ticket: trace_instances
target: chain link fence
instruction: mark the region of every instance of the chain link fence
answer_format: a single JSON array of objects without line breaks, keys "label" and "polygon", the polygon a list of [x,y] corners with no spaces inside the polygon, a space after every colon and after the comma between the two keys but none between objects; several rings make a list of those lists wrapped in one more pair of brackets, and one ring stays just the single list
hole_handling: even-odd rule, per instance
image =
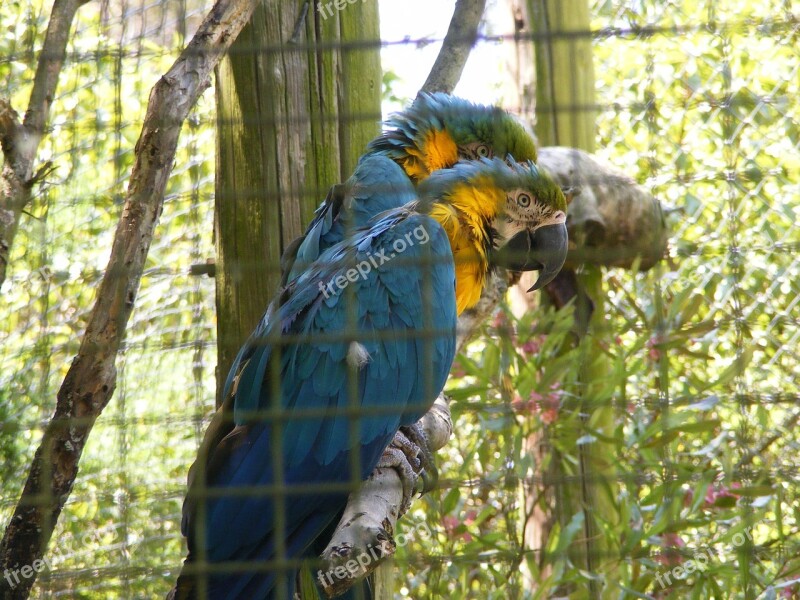
[{"label": "chain link fence", "polygon": [[[593,48],[596,80],[597,155],[643,185],[665,204],[670,231],[669,256],[645,274],[613,268],[602,273],[605,296],[592,335],[575,345],[570,309],[541,308],[521,316],[502,306],[455,364],[449,388],[456,435],[438,456],[441,489],[420,499],[399,526],[396,597],[465,598],[554,597],[566,590],[592,597],[610,580],[615,597],[742,598],[799,597],[797,496],[800,345],[800,12],[793,1],[700,0],[615,2],[591,2]],[[37,598],[160,598],[171,586],[185,552],[179,524],[186,477],[214,403],[216,384],[214,279],[191,274],[191,267],[213,256],[214,104],[207,92],[184,128],[165,206],[120,357],[117,390],[95,428],[33,594]],[[47,169],[12,248],[9,276],[0,291],[0,395],[0,518],[5,524],[21,492],[27,469],[79,340],[106,262],[150,88],[176,57],[208,8],[198,1],[110,1],[86,4],[78,13],[49,126],[36,161]],[[25,107],[50,6],[31,0],[0,7],[0,96]],[[514,42],[509,32],[487,32],[478,44],[501,47]],[[573,549],[589,533],[597,539],[587,558]],[[587,453],[603,463],[586,472]]]}]

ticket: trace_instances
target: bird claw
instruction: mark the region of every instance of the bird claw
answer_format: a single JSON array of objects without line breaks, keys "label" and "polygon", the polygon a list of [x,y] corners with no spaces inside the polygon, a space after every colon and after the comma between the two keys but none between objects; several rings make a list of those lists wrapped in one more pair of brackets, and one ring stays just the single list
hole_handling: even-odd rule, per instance
[{"label": "bird claw", "polygon": [[[398,473],[403,489],[403,496],[399,514],[404,514],[410,507],[419,476],[418,472],[420,468],[419,461],[416,457],[416,452],[411,453],[411,442],[399,431],[392,443],[385,449],[377,466],[381,468],[392,468]],[[399,435],[403,437],[398,440]]]},{"label": "bird claw", "polygon": [[417,491],[422,495],[431,491],[436,488],[438,481],[438,472],[427,436],[421,426],[417,423],[406,427],[401,427],[399,433],[403,433],[406,437],[418,450],[417,458],[420,468],[417,473],[422,480],[423,486]]},{"label": "bird claw", "polygon": [[395,469],[401,481],[403,489],[403,499],[400,514],[404,514],[410,506],[414,495],[418,493],[422,495],[434,489],[438,481],[438,473],[424,430],[417,424],[400,428],[391,443],[386,449],[379,462],[378,467]]}]

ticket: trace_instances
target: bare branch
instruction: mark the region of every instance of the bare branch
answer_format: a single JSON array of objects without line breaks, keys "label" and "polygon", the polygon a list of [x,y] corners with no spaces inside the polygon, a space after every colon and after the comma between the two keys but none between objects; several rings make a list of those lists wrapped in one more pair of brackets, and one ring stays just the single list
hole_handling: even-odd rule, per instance
[{"label": "bare branch", "polygon": [[66,54],[66,49],[74,16],[80,6],[86,4],[88,0],[55,0],[35,75],[30,99],[23,123],[31,150],[31,162],[44,131]]},{"label": "bare branch", "polygon": [[[191,41],[171,68],[152,89],[141,134],[135,148],[135,163],[131,174],[123,212],[116,232],[108,265],[79,350],[58,393],[55,414],[45,430],[42,442],[35,455],[24,490],[0,545],[0,570],[13,570],[32,565],[42,557],[75,479],[81,454],[95,421],[110,400],[116,384],[115,360],[132,309],[155,226],[163,206],[165,188],[172,168],[181,126],[195,102],[208,85],[210,73],[249,19],[258,0],[218,0]],[[36,577],[24,578],[15,586],[5,578],[0,580],[0,597],[7,599],[26,599]]]},{"label": "bare branch", "polygon": [[582,150],[562,147],[544,147],[539,150],[538,163],[563,187],[577,192],[569,208],[568,224],[570,240],[574,242],[567,260],[567,268],[585,263],[611,267],[632,268],[637,261],[639,270],[649,269],[664,257],[667,247],[668,232],[660,202],[629,176]]},{"label": "bare branch", "polygon": [[0,137],[5,160],[3,169],[0,175],[0,286],[4,282],[11,248],[23,210],[31,202],[32,194],[34,160],[49,117],[50,108],[57,88],[59,76],[64,62],[69,35],[76,12],[88,0],[55,0],[51,14],[44,42],[38,61],[29,103],[23,122],[19,124],[17,116],[7,101],[0,99]]},{"label": "bare branch", "polygon": [[471,50],[477,38],[479,24],[486,4],[486,0],[458,0],[446,35],[439,53],[426,81],[419,92],[439,92],[452,93],[459,80]]}]

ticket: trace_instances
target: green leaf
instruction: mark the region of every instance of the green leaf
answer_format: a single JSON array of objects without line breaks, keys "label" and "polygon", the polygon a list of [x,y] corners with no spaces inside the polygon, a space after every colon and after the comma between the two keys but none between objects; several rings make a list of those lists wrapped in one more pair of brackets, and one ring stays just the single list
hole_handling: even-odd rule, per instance
[{"label": "green leaf", "polygon": [[441,506],[441,510],[443,514],[448,514],[453,513],[455,509],[458,504],[460,497],[460,487],[453,487],[445,496],[442,502]]},{"label": "green leaf", "polygon": [[753,347],[748,347],[743,350],[741,355],[736,358],[722,373],[717,380],[703,388],[708,389],[718,387],[723,387],[730,383],[734,379],[742,374],[752,359],[753,355]]},{"label": "green leaf", "polygon": [[738,496],[749,497],[772,496],[775,492],[774,487],[767,485],[760,485],[756,486],[749,486],[737,488],[730,488],[731,493],[738,495]]},{"label": "green leaf", "polygon": [[679,431],[675,430],[666,431],[649,439],[646,443],[641,444],[643,448],[657,448],[668,444],[676,439],[679,435]]},{"label": "green leaf", "polygon": [[555,554],[560,555],[564,554],[574,538],[583,529],[584,521],[584,515],[582,511],[574,514],[560,537],[559,535],[558,543]]},{"label": "green leaf", "polygon": [[300,569],[300,597],[304,600],[319,600],[320,598],[309,566],[305,565]]}]

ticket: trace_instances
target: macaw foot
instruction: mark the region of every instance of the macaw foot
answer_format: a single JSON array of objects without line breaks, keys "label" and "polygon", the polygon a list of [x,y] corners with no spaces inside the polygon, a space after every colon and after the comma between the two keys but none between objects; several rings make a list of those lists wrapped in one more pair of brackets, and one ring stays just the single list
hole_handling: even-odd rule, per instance
[{"label": "macaw foot", "polygon": [[[377,466],[384,468],[392,468],[396,470],[400,478],[403,489],[403,499],[400,514],[404,514],[411,505],[411,501],[415,493],[425,494],[435,488],[438,480],[438,473],[426,435],[421,426],[416,424],[399,429],[390,445],[385,450]],[[421,479],[422,485],[417,487]]]},{"label": "macaw foot", "polygon": [[409,426],[400,428],[400,432],[404,433],[408,439],[418,448],[418,453],[417,458],[421,468],[417,473],[422,480],[422,486],[419,491],[422,495],[435,489],[438,482],[438,472],[428,438],[423,429],[418,423]]},{"label": "macaw foot", "polygon": [[403,514],[408,510],[415,492],[420,470],[422,469],[419,457],[421,449],[407,437],[402,431],[398,431],[390,445],[385,449],[377,467],[382,468],[391,468],[397,471],[403,488],[403,497],[399,515]]}]

